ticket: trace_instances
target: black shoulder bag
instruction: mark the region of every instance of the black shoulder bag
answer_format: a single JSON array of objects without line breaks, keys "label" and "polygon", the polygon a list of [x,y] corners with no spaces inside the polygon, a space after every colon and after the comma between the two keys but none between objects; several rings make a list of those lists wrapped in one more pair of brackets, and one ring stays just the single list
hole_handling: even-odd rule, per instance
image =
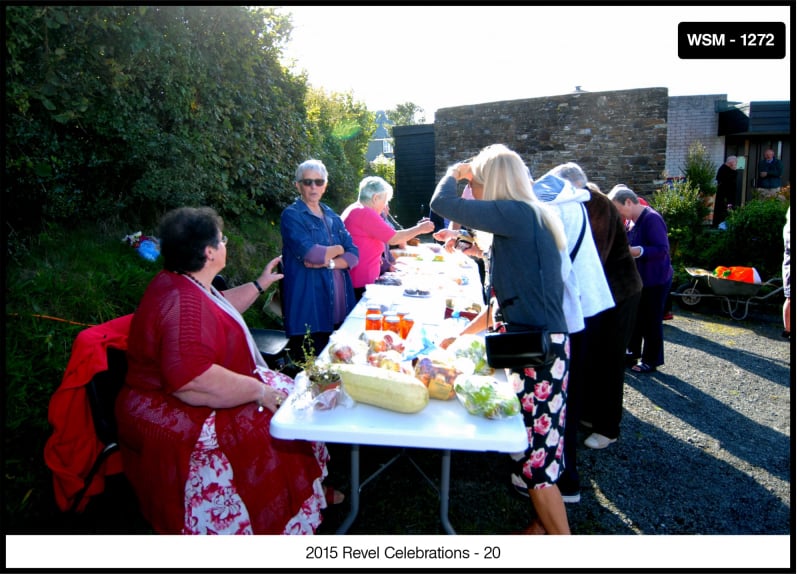
[{"label": "black shoulder bag", "polygon": [[485,341],[488,366],[495,368],[520,368],[549,366],[556,358],[550,347],[550,334],[546,329],[530,329],[522,331],[511,331],[491,333],[487,333]]}]

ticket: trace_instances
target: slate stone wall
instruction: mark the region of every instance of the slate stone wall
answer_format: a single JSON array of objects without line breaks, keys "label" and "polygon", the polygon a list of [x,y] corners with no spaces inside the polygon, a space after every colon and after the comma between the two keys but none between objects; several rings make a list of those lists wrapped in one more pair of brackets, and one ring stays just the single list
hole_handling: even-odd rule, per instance
[{"label": "slate stone wall", "polygon": [[519,153],[536,178],[562,162],[573,161],[581,165],[588,177],[606,191],[618,183],[625,183],[641,195],[650,195],[661,186],[666,165],[669,103],[668,88],[655,88],[602,92],[579,92],[563,95],[438,109],[434,125],[436,180],[440,177],[451,163],[471,157],[489,144],[502,143]]}]

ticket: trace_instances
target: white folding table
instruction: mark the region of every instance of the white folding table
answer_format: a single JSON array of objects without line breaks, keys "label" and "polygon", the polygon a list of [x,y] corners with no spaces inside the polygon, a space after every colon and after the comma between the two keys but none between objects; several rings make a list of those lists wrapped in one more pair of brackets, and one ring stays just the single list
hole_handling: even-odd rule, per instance
[{"label": "white folding table", "polygon": [[508,452],[522,452],[527,447],[527,434],[521,415],[509,419],[492,420],[469,414],[457,399],[443,401],[431,399],[422,411],[412,414],[399,413],[360,403],[352,407],[338,406],[330,410],[298,409],[295,401],[289,398],[272,418],[271,434],[278,438],[351,444],[351,479],[350,512],[336,533],[345,534],[359,513],[359,494],[362,486],[360,475],[360,445],[370,445],[438,449],[442,454],[439,492],[441,521],[445,532],[456,534],[449,520],[449,495],[451,450]]}]

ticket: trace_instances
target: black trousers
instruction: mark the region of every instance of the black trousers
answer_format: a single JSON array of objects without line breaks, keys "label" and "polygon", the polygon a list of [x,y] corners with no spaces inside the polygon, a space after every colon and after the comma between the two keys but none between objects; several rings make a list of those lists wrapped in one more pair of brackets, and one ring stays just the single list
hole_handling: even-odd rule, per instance
[{"label": "black trousers", "polygon": [[586,321],[586,350],[585,361],[591,373],[586,382],[578,415],[580,419],[592,423],[592,431],[610,438],[618,438],[623,410],[623,393],[625,374],[625,355],[636,317],[640,299],[640,292],[617,303],[613,308],[602,312]]},{"label": "black trousers", "polygon": [[641,361],[652,367],[664,365],[663,319],[666,303],[668,299],[671,286],[671,280],[665,284],[643,288],[637,311],[635,323],[628,347],[634,358],[641,358]]},{"label": "black trousers", "polygon": [[561,489],[563,493],[577,490],[579,486],[579,474],[577,468],[577,437],[584,382],[587,371],[586,356],[586,329],[569,335],[570,349],[570,357],[569,374],[566,403],[566,415],[564,435],[564,470],[557,483]]}]

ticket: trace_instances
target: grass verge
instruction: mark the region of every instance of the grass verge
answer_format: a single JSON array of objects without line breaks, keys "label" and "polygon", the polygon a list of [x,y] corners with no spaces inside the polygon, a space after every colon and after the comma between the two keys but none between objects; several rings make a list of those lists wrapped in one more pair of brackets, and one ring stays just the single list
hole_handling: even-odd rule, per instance
[{"label": "grass verge", "polygon": [[[4,483],[5,527],[7,531],[45,531],[60,522],[53,500],[51,472],[44,463],[43,450],[51,431],[47,418],[50,397],[60,384],[77,334],[88,326],[101,323],[134,311],[149,281],[162,268],[162,261],[150,262],[139,256],[137,251],[122,241],[122,237],[139,230],[124,228],[124,224],[105,223],[70,230],[59,227],[49,227],[10,257],[6,269],[6,313],[4,335],[6,362],[5,390]],[[223,271],[231,287],[250,280],[258,275],[269,260],[280,253],[280,236],[275,220],[268,217],[226,223],[225,233],[229,238],[227,268]],[[252,327],[282,328],[277,318],[257,303],[244,316]],[[145,235],[154,235],[153,231],[143,230]]]}]

